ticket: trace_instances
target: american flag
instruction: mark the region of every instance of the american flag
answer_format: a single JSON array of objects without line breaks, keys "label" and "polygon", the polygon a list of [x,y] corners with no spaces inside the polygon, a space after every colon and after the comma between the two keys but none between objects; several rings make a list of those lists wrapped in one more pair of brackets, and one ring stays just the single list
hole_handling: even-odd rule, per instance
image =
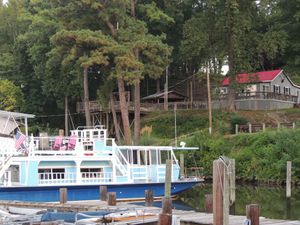
[{"label": "american flag", "polygon": [[24,142],[26,138],[26,136],[20,132],[18,131],[17,130],[16,136],[16,140],[15,147],[17,150],[21,147]]}]

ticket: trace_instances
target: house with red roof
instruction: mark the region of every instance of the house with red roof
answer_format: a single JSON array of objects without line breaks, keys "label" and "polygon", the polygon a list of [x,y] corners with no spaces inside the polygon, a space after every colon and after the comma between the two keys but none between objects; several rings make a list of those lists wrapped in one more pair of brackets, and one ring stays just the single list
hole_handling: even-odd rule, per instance
[{"label": "house with red roof", "polygon": [[[239,85],[239,90],[236,94],[236,109],[270,109],[291,108],[295,106],[293,105],[300,102],[300,87],[294,83],[292,81],[282,69],[277,69],[279,70],[264,71],[252,73],[245,73],[239,74],[235,76],[235,83]],[[230,79],[227,75],[227,77],[223,79],[220,88],[221,92],[221,96],[225,97],[228,93],[228,88],[230,84]]]}]

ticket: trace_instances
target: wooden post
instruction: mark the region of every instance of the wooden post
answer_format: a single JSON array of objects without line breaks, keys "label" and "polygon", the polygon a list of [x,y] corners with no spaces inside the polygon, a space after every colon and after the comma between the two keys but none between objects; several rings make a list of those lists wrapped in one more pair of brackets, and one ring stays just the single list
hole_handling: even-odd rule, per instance
[{"label": "wooden post", "polygon": [[116,206],[116,192],[109,192],[108,195],[108,205],[111,206]]},{"label": "wooden post", "polygon": [[100,200],[103,201],[107,201],[107,186],[100,186],[99,188],[100,196]]},{"label": "wooden post", "polygon": [[184,178],[185,176],[185,174],[184,171],[185,173],[184,168],[185,170],[184,163],[184,154],[180,154],[180,178]]},{"label": "wooden post", "polygon": [[145,190],[145,206],[152,206],[153,204],[154,199],[153,192],[152,190]]},{"label": "wooden post", "polygon": [[170,159],[166,160],[165,182],[165,196],[162,200],[162,212],[159,216],[159,218],[158,225],[171,225],[172,223],[172,207],[171,190],[171,186],[172,168],[172,160],[168,160]]},{"label": "wooden post", "polygon": [[238,134],[238,129],[239,125],[237,124],[235,124],[235,134]]},{"label": "wooden post", "polygon": [[229,196],[230,210],[229,210],[231,215],[235,215],[235,202],[236,198],[235,191],[236,187],[235,182],[235,159],[229,159],[230,163],[229,170]]},{"label": "wooden post", "polygon": [[262,125],[263,132],[264,131],[265,131],[266,126],[264,122]]},{"label": "wooden post", "polygon": [[224,170],[225,170],[223,162],[219,160],[214,160],[213,165],[213,224],[216,225],[223,225],[223,194],[224,178]]},{"label": "wooden post", "polygon": [[278,122],[277,125],[277,129],[280,129],[280,122]]},{"label": "wooden post", "polygon": [[246,215],[247,219],[251,220],[251,225],[259,225],[260,208],[258,204],[251,204],[246,206]]},{"label": "wooden post", "polygon": [[252,124],[250,122],[248,126],[249,126],[249,133],[252,133]]},{"label": "wooden post", "polygon": [[213,213],[213,196],[212,194],[208,194],[206,195],[205,196],[205,212],[208,213]]},{"label": "wooden post", "polygon": [[292,124],[292,128],[295,129],[296,125],[294,121]]},{"label": "wooden post", "polygon": [[291,197],[291,169],[292,165],[291,161],[287,161],[287,166],[286,181],[286,197],[289,198]]},{"label": "wooden post", "polygon": [[208,104],[207,102],[208,106],[209,122],[209,133],[211,136],[212,132],[212,109],[211,104],[212,106],[211,99],[211,95],[210,78],[209,69],[209,65],[207,64],[206,72],[207,78],[207,88]]},{"label": "wooden post", "polygon": [[165,214],[172,214],[172,198],[170,197],[163,197],[162,202],[162,213]]},{"label": "wooden post", "polygon": [[165,177],[165,197],[171,197],[171,185],[172,169],[172,160],[168,160],[170,159],[166,160],[166,164]]},{"label": "wooden post", "polygon": [[172,215],[170,214],[159,214],[159,216],[158,225],[171,225],[172,223]]},{"label": "wooden post", "polygon": [[59,189],[60,195],[60,203],[63,204],[67,202],[67,188],[61,188]]},{"label": "wooden post", "polygon": [[227,164],[224,167],[224,172],[223,189],[223,225],[229,225],[229,211],[230,202],[229,200],[230,196],[229,175],[229,166],[230,162],[227,157],[225,161],[223,158],[223,163]]}]

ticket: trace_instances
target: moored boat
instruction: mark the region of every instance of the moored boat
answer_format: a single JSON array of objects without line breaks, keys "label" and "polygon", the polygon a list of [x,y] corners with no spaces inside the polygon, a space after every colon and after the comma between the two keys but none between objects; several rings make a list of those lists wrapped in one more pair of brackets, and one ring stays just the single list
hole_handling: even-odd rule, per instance
[{"label": "moored boat", "polygon": [[[52,137],[45,135],[37,137],[28,136],[27,119],[34,115],[0,111],[0,116],[7,118],[5,125],[8,130],[5,135],[0,137],[0,176],[1,180],[0,193],[0,200],[42,201],[46,202],[59,200],[59,188],[64,187],[68,188],[68,200],[88,200],[99,199],[99,185],[106,185],[109,192],[116,192],[117,199],[137,199],[144,198],[145,190],[153,190],[155,197],[160,197],[164,195],[165,163],[167,159],[172,160],[172,181],[171,194],[175,195],[202,181],[202,179],[195,178],[191,179],[179,178],[180,168],[174,152],[174,148],[170,146],[118,146],[113,138],[109,138],[106,129],[101,125],[93,127],[79,127],[71,132],[69,137],[58,136]],[[17,119],[25,120],[25,134],[21,133],[18,129]]]}]

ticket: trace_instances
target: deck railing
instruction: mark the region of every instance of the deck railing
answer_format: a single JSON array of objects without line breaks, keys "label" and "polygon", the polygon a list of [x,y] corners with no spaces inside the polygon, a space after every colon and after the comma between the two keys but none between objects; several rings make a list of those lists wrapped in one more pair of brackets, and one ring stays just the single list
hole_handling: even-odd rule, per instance
[{"label": "deck railing", "polygon": [[[241,93],[237,93],[236,95],[236,99],[238,100],[255,99],[270,99],[277,100],[288,101],[297,103],[298,99],[298,96],[291,95],[285,94],[276,93],[272,92],[245,92]],[[228,94],[223,94],[218,97],[221,99],[226,99],[228,96]]]},{"label": "deck railing", "polygon": [[[297,103],[298,101],[298,96],[291,95],[271,92],[245,92],[241,93],[236,93],[236,100],[258,99],[262,99],[279,100],[292,102]],[[196,101],[190,102],[192,101],[180,102],[168,102],[168,108],[171,109],[175,108],[180,109],[207,109],[207,101],[205,100],[203,101]],[[165,109],[164,108],[164,103],[147,103],[141,102],[140,106],[142,112],[161,110]],[[103,111],[103,108],[98,101],[90,101],[90,111],[93,112],[99,111]],[[83,102],[77,102],[77,112],[80,113],[84,112]],[[228,95],[226,94],[221,94],[214,97],[213,100],[220,100],[227,99]],[[134,110],[134,105],[132,101],[128,103],[129,110]],[[115,109],[120,111],[120,105],[118,101],[115,101]]]},{"label": "deck railing", "polygon": [[41,185],[46,185],[67,184],[73,184],[82,183],[86,184],[101,183],[111,183],[112,181],[112,173],[110,172],[81,172],[80,175],[80,179],[76,179],[76,173],[68,173],[62,172],[60,173],[39,173],[38,178],[39,176],[39,181],[37,182]]},{"label": "deck railing", "polygon": [[74,173],[39,173],[39,179],[38,183],[42,185],[59,184],[72,184],[76,183],[76,174]]},{"label": "deck railing", "polygon": [[112,173],[110,172],[83,172],[82,171],[81,176],[82,183],[108,183],[112,182]]}]

